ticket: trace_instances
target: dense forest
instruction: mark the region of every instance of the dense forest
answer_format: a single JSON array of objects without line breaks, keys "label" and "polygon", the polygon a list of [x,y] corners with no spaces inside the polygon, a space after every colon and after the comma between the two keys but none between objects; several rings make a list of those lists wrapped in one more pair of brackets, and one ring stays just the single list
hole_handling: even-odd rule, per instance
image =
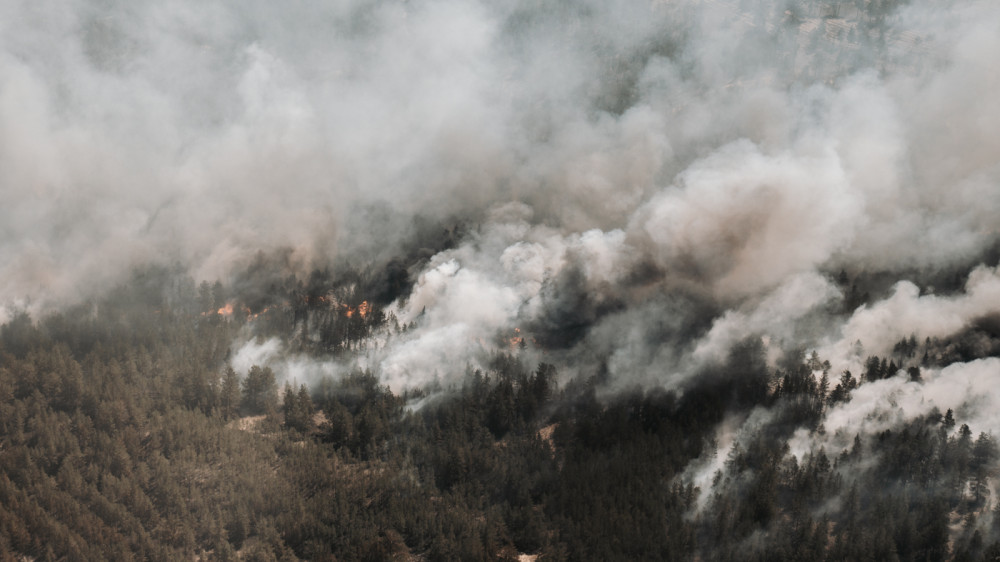
[{"label": "dense forest", "polygon": [[[332,356],[373,330],[405,331],[379,310],[384,302],[352,302],[327,300],[365,287],[372,277],[316,272],[303,282],[290,278],[264,297],[286,303],[261,312],[248,302],[225,298],[230,287],[201,285],[164,268],[140,272],[105,298],[35,320],[22,313],[0,328],[0,549],[5,559],[170,560],[185,558],[229,560],[495,560],[535,554],[541,560],[993,560],[1000,555],[992,485],[1000,455],[993,436],[968,425],[953,410],[920,417],[874,435],[857,435],[845,450],[812,450],[797,459],[786,443],[797,427],[821,433],[823,413],[864,386],[892,376],[915,380],[946,344],[903,339],[892,358],[870,357],[863,373],[834,375],[817,355],[792,354],[770,369],[759,337],[736,344],[726,360],[682,393],[638,388],[598,397],[601,380],[561,380],[553,364],[526,364],[518,347],[496,349],[487,366],[444,388],[416,388],[394,394],[369,370],[317,381],[311,388],[287,380],[281,385],[270,367],[256,365],[239,374],[228,363],[231,341],[239,331],[301,333],[303,323],[321,327],[313,342]],[[729,451],[706,490],[693,485],[684,468],[715,450],[716,428],[726,416],[747,416],[762,409],[772,413]]]},{"label": "dense forest", "polygon": [[76,0],[69,2],[0,2],[0,562],[79,560],[556,561],[1000,561],[1000,3],[995,0],[307,0]]}]

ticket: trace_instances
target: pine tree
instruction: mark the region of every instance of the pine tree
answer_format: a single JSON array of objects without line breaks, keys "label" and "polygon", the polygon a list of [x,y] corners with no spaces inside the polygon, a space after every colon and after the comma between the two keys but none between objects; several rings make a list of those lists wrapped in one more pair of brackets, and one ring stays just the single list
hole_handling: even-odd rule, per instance
[{"label": "pine tree", "polygon": [[240,403],[240,383],[238,375],[231,366],[228,365],[223,376],[219,395],[220,397],[220,409],[224,417],[227,419],[237,416]]},{"label": "pine tree", "polygon": [[274,372],[268,367],[261,367],[253,364],[243,382],[243,406],[252,414],[263,414],[273,410],[276,402],[276,387]]}]

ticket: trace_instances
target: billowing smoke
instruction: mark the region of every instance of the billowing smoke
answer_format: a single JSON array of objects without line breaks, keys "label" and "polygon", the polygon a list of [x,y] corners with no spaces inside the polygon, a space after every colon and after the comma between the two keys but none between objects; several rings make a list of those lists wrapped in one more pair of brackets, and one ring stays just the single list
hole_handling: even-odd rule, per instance
[{"label": "billowing smoke", "polygon": [[991,357],[966,363],[954,363],[942,369],[926,370],[922,382],[912,381],[903,373],[891,378],[863,385],[855,390],[851,400],[832,408],[824,418],[825,435],[819,436],[800,430],[790,442],[793,454],[802,455],[821,446],[834,453],[849,448],[856,435],[873,435],[895,427],[901,423],[925,416],[936,410],[939,414],[951,409],[971,427],[993,432],[1000,431],[1000,396],[995,390],[995,382],[1000,364],[1000,360]]},{"label": "billowing smoke", "polygon": [[[271,342],[235,341],[235,363],[283,362],[286,379],[308,379],[366,366],[395,390],[458,377],[510,342],[526,356],[556,362],[563,378],[599,376],[609,390],[636,384],[682,390],[746,338],[763,338],[770,363],[792,349],[813,348],[838,371],[859,368],[868,353],[886,353],[901,337],[947,338],[1000,307],[996,263],[982,263],[1000,239],[1000,65],[1000,6],[991,0],[911,0],[875,17],[848,2],[613,1],[492,3],[473,0],[306,3],[279,6],[264,2],[104,2],[79,0],[58,7],[9,3],[0,12],[0,300],[35,311],[91,297],[143,264],[181,265],[198,281],[231,280],[258,256],[284,252],[283,267],[297,274],[350,262],[380,269],[405,252],[416,253],[404,292],[385,308],[409,331],[375,334],[360,355],[314,363]],[[893,377],[870,385],[827,414],[827,436],[855,430],[865,405],[898,396],[902,416],[936,406],[958,408],[967,394],[920,402],[946,380],[969,381],[996,366],[987,360],[929,371],[924,384]],[[425,251],[412,241],[426,224],[449,228],[453,243]],[[967,280],[961,290],[936,294],[931,282],[946,274]],[[1000,428],[983,412],[983,430]]]}]

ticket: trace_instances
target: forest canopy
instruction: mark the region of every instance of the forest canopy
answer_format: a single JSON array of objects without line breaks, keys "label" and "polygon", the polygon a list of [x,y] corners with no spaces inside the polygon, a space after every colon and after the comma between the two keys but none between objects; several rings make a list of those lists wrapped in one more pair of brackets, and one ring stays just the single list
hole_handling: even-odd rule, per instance
[{"label": "forest canopy", "polygon": [[[637,387],[608,394],[601,378],[566,379],[551,362],[534,362],[526,345],[506,344],[492,352],[483,368],[470,368],[460,380],[393,392],[369,369],[308,381],[280,380],[269,365],[234,370],[230,342],[247,331],[261,338],[297,325],[351,322],[358,313],[314,299],[243,317],[207,300],[184,276],[159,270],[142,272],[100,301],[35,320],[22,313],[0,328],[0,546],[5,555],[49,559],[175,559],[195,556],[216,559],[515,559],[524,553],[554,560],[667,559],[990,559],[1000,553],[992,488],[1000,456],[994,437],[949,408],[887,425],[884,431],[839,435],[850,442],[841,448],[825,426],[857,394],[884,383],[922,386],[955,344],[906,337],[889,357],[870,356],[863,372],[835,374],[818,354],[792,353],[770,367],[761,338],[744,340],[682,392]],[[342,356],[354,330],[405,333],[373,300],[362,324],[301,341],[314,355]],[[803,453],[789,448],[804,438],[814,445]],[[338,292],[333,280],[323,294]],[[718,428],[736,426],[735,436]]]},{"label": "forest canopy", "polygon": [[1000,4],[994,0],[417,0],[250,2],[243,0],[75,0],[69,3],[0,2],[0,560],[1000,560],[999,476],[1000,403]]}]

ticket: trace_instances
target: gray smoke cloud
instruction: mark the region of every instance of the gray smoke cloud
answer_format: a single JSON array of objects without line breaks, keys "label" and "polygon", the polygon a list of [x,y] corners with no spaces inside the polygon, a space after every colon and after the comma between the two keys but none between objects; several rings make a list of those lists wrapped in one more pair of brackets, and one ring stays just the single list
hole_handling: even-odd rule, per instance
[{"label": "gray smoke cloud", "polygon": [[[464,218],[477,226],[455,247],[427,259],[411,292],[389,308],[400,320],[417,324],[406,336],[378,339],[363,360],[396,389],[461,374],[504,338],[526,337],[528,354],[558,362],[565,376],[607,373],[615,387],[637,383],[679,388],[743,337],[766,337],[771,358],[798,345],[818,348],[838,367],[852,365],[855,340],[880,350],[900,335],[946,335],[958,331],[989,298],[990,269],[974,273],[963,295],[920,297],[917,279],[848,317],[835,312],[845,295],[829,278],[839,269],[897,276],[971,265],[998,240],[1000,167],[999,8],[994,2],[914,0],[875,18],[852,3],[797,0],[774,4],[733,1],[491,3],[472,1],[298,3],[279,7],[263,2],[125,2],[82,0],[55,6],[8,4],[0,14],[0,300],[37,310],[85,298],[122,279],[135,264],[180,263],[198,280],[225,279],[260,250],[292,249],[289,263],[303,271],[348,257],[358,262],[387,260],[413,235],[407,218]],[[934,324],[940,308],[953,312],[955,321]]]},{"label": "gray smoke cloud", "polygon": [[894,286],[890,295],[882,301],[857,309],[840,329],[839,337],[821,348],[824,356],[829,358],[839,369],[850,369],[860,372],[865,357],[861,357],[856,343],[863,342],[862,354],[889,355],[894,344],[911,335],[923,338],[940,338],[953,335],[970,326],[979,319],[1000,312],[1000,276],[995,268],[979,266],[969,274],[963,292],[953,296],[921,295],[919,288],[909,281],[901,281]]},{"label": "gray smoke cloud", "polygon": [[833,407],[824,417],[826,434],[820,435],[799,429],[789,443],[791,452],[801,458],[805,453],[824,447],[830,454],[849,449],[856,435],[873,435],[930,413],[936,409],[940,414],[952,409],[966,423],[976,431],[997,434],[1000,430],[1000,394],[996,390],[995,380],[1000,368],[1000,360],[992,357],[964,363],[959,362],[940,369],[926,369],[923,382],[912,382],[904,373],[890,378],[863,385],[854,391],[850,400]]},{"label": "gray smoke cloud", "polygon": [[[581,0],[577,1],[377,0],[277,3],[254,0],[0,2],[0,323],[18,308],[37,314],[99,295],[141,265],[178,265],[199,281],[231,280],[263,251],[297,274],[347,262],[377,268],[413,247],[416,224],[466,227],[457,243],[411,262],[412,290],[385,308],[409,330],[382,329],[344,355],[318,358],[294,351],[287,339],[260,339],[249,322],[232,344],[231,365],[242,375],[253,365],[270,365],[282,381],[310,384],[368,368],[393,390],[459,382],[470,368],[486,368],[496,350],[516,353],[526,365],[554,363],[562,380],[595,377],[599,396],[638,386],[683,392],[721,366],[738,343],[758,339],[772,368],[792,350],[815,349],[829,363],[832,385],[844,368],[859,374],[868,355],[886,356],[901,338],[948,338],[1000,313],[1000,270],[987,259],[1000,245],[1000,4],[993,0],[922,0],[871,2],[831,0]],[[904,372],[862,385],[822,414],[823,431],[789,428],[789,452],[801,460],[821,450],[834,455],[851,446],[855,435],[872,435],[934,411],[951,409],[975,430],[1000,434],[1000,359],[981,358],[925,367],[918,382]],[[677,478],[702,488],[697,509],[703,508],[729,455],[782,417],[779,407],[726,412],[712,445]],[[864,303],[836,275],[842,270],[872,295]],[[964,281],[942,291],[929,286],[946,275]],[[282,280],[285,270],[260,276]]]}]

